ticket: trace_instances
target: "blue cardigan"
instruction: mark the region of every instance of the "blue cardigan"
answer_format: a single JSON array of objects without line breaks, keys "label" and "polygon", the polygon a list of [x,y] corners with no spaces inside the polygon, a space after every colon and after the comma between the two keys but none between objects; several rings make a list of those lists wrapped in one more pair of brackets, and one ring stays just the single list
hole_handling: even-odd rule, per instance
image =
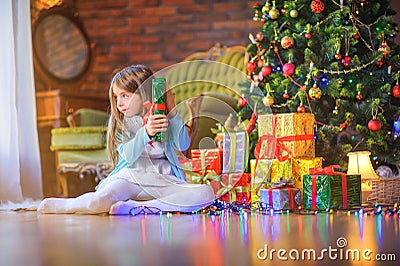
[{"label": "blue cardigan", "polygon": [[[164,145],[165,149],[164,152],[170,164],[175,176],[182,180],[187,181],[181,167],[180,163],[174,150],[183,151],[188,149],[190,145],[190,139],[184,123],[178,112],[173,118],[169,117],[168,138]],[[141,127],[136,133],[135,137],[128,141],[120,144],[117,149],[120,156],[119,161],[113,171],[108,175],[110,176],[127,167],[131,166],[137,160],[144,150],[146,146],[151,140],[146,131],[145,127]]]}]

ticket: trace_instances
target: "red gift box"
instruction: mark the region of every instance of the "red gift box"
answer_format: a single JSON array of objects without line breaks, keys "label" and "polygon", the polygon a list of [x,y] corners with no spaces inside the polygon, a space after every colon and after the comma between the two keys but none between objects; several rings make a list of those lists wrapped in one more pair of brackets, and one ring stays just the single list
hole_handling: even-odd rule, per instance
[{"label": "red gift box", "polygon": [[192,149],[191,151],[192,171],[200,175],[205,175],[213,170],[218,176],[222,171],[222,160],[223,150],[216,148],[214,149]]},{"label": "red gift box", "polygon": [[250,203],[250,189],[251,173],[233,173],[231,174],[222,174],[220,182],[222,188],[217,192],[217,196],[220,196],[220,200],[227,202],[238,202],[246,204]]}]

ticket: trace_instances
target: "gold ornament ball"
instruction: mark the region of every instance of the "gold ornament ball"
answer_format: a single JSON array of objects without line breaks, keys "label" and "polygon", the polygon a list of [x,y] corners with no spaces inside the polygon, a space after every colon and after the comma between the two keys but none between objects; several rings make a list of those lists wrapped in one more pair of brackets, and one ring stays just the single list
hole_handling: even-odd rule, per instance
[{"label": "gold ornament ball", "polygon": [[312,86],[314,87],[310,88],[308,93],[311,99],[316,100],[317,100],[321,98],[322,94],[321,89],[316,86]]},{"label": "gold ornament ball", "polygon": [[290,11],[290,17],[295,18],[299,17],[298,16],[298,11],[295,9],[294,9]]},{"label": "gold ornament ball", "polygon": [[278,18],[280,14],[279,10],[275,8],[273,8],[270,10],[269,11],[270,18],[274,20]]},{"label": "gold ornament ball", "polygon": [[264,97],[263,97],[262,101],[265,106],[272,106],[274,103],[274,98],[272,96],[268,95]]},{"label": "gold ornament ball", "polygon": [[267,3],[266,5],[262,7],[262,13],[264,14],[268,13],[268,12],[270,9],[270,5]]},{"label": "gold ornament ball", "polygon": [[287,35],[285,36],[281,39],[281,45],[283,49],[288,49],[290,48],[294,45],[294,41],[293,37]]}]

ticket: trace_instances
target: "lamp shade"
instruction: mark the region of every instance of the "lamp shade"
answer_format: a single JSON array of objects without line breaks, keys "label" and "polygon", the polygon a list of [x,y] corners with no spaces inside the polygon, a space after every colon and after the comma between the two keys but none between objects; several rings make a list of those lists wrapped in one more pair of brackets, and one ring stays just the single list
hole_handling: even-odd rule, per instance
[{"label": "lamp shade", "polygon": [[378,179],[379,177],[375,172],[371,163],[369,155],[372,154],[368,151],[359,151],[355,152],[351,152],[346,155],[349,157],[347,174],[350,175],[355,174],[359,174],[361,175],[361,179]]}]

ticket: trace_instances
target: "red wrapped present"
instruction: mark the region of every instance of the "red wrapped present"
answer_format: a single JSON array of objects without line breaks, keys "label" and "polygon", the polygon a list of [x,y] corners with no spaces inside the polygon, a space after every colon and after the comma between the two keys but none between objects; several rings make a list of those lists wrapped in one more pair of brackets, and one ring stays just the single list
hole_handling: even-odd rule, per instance
[{"label": "red wrapped present", "polygon": [[222,158],[223,150],[221,149],[216,148],[212,149],[192,149],[191,152],[192,171],[198,174],[203,176],[213,171],[218,175],[222,173]]},{"label": "red wrapped present", "polygon": [[216,196],[219,197],[223,201],[232,203],[233,202],[238,202],[246,204],[250,203],[251,196],[250,195],[250,189],[249,191],[250,186],[251,174],[249,173],[233,173],[231,174],[222,174],[220,182],[221,186]]}]

